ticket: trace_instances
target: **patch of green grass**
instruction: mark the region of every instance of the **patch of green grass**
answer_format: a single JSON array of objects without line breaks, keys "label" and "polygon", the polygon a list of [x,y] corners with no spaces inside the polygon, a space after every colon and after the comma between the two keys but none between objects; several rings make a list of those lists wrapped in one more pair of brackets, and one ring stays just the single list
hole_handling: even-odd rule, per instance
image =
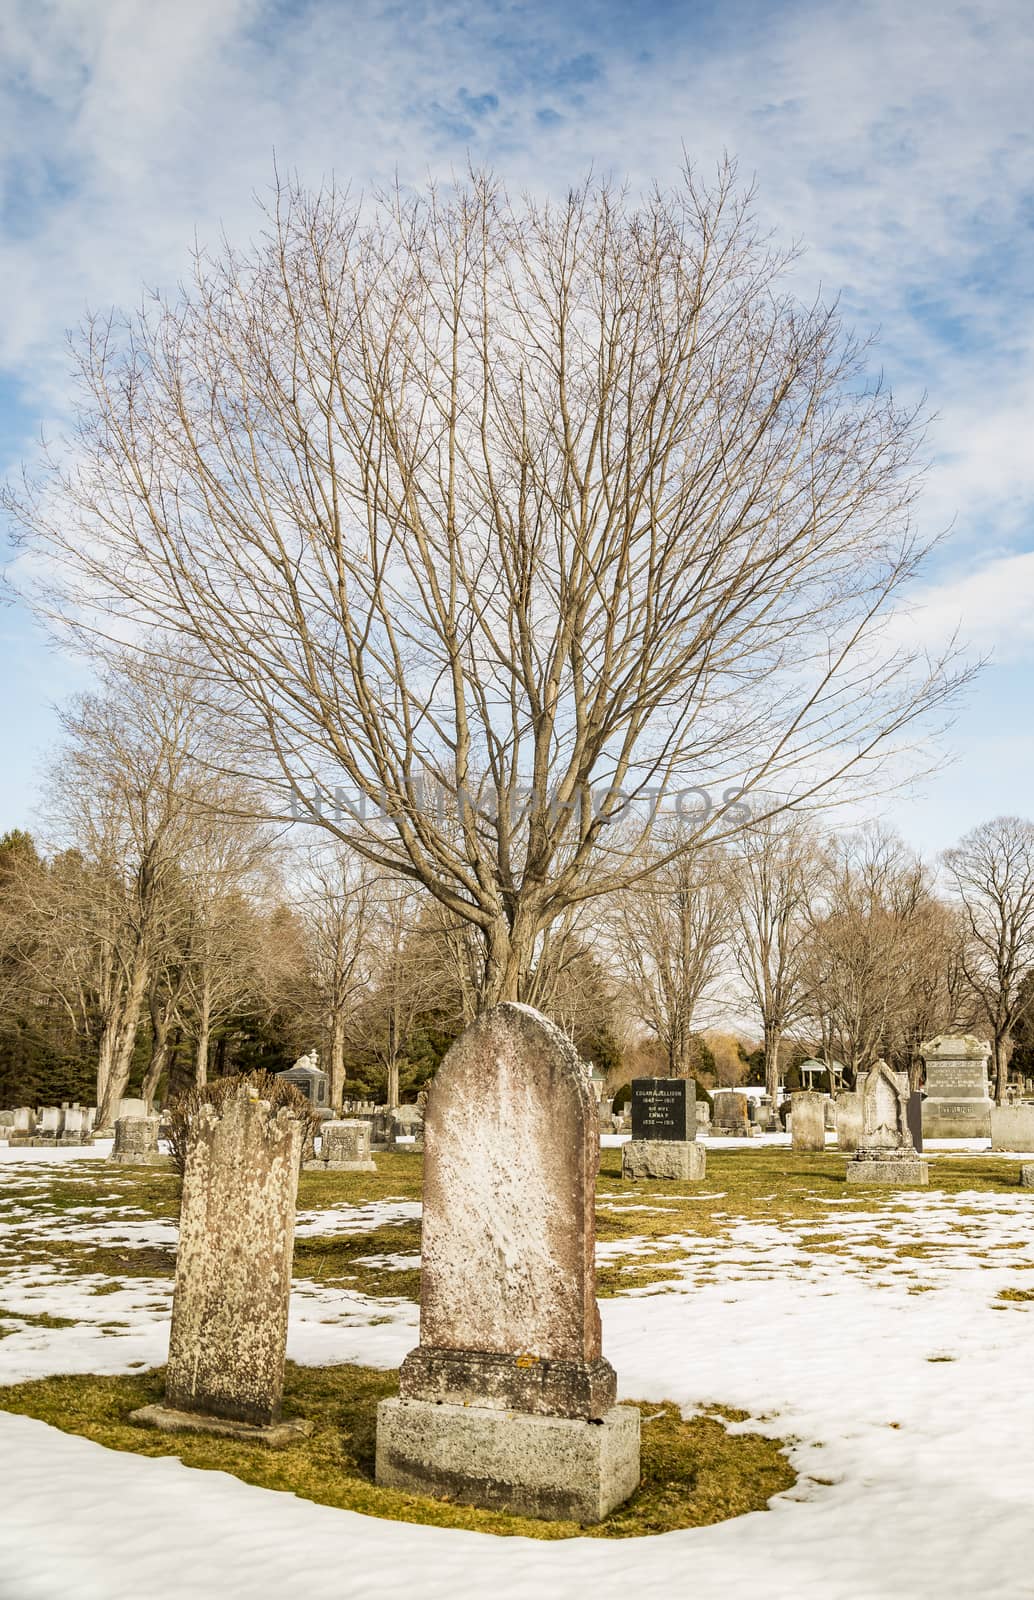
[{"label": "patch of green grass", "polygon": [[293,1268],[295,1277],[314,1280],[319,1283],[352,1289],[373,1297],[389,1296],[418,1302],[420,1295],[420,1268],[394,1269],[380,1265],[373,1265],[362,1258],[380,1255],[411,1255],[420,1253],[421,1226],[417,1219],[390,1224],[359,1234],[296,1239]]},{"label": "patch of green grass", "polygon": [[[571,1522],[545,1522],[419,1497],[380,1487],[373,1482],[376,1402],[397,1392],[396,1374],[355,1366],[304,1368],[288,1363],[284,1414],[311,1418],[317,1426],[312,1436],[282,1451],[269,1451],[260,1445],[202,1436],[164,1434],[129,1421],[130,1411],[163,1398],[163,1374],[159,1369],[128,1377],[75,1376],[57,1377],[0,1389],[0,1408],[34,1417],[110,1448],[153,1457],[175,1455],[190,1467],[226,1472],[244,1481],[320,1503],[386,1519],[462,1528],[492,1534],[563,1540],[574,1536],[633,1537],[714,1523],[766,1507],[771,1496],[792,1488],[797,1478],[785,1455],[785,1442],[749,1433],[730,1433],[712,1406],[710,1415],[684,1421],[677,1406],[669,1402],[642,1404],[642,1482],[636,1495],[601,1524],[586,1528]],[[743,1420],[744,1412],[726,1413]]]},{"label": "patch of green grass", "polygon": [[[77,1325],[75,1320],[43,1312],[13,1311],[0,1306],[0,1339],[20,1330],[25,1326],[56,1329],[73,1327]],[[17,1326],[4,1326],[9,1322],[14,1322]]]}]

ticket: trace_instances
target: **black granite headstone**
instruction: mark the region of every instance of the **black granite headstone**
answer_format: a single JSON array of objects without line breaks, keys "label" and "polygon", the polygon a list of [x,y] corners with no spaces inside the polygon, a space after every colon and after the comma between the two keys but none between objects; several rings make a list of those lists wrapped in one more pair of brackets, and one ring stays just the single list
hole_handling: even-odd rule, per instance
[{"label": "black granite headstone", "polygon": [[641,1078],[631,1080],[631,1127],[633,1140],[690,1141],[696,1137],[695,1084],[692,1080],[677,1078]]}]

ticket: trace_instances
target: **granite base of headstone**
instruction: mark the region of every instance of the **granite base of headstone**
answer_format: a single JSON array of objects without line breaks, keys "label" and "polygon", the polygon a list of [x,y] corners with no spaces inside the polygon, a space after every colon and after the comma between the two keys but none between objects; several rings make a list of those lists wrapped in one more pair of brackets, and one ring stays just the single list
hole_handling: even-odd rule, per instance
[{"label": "granite base of headstone", "polygon": [[826,1096],[819,1092],[811,1091],[800,1091],[791,1094],[791,1140],[793,1152],[806,1154],[822,1152],[825,1148],[826,1120],[825,1112]]},{"label": "granite base of headstone", "polygon": [[362,1119],[324,1121],[320,1130],[320,1150],[314,1157],[303,1164],[306,1171],[372,1172],[377,1170],[371,1154],[371,1136],[370,1123]]},{"label": "granite base of headstone", "polygon": [[532,1009],[507,1002],[485,1013],[455,1042],[438,1070],[426,1108],[422,1246],[420,1344],[402,1363],[398,1398],[381,1401],[377,1410],[376,1481],[408,1492],[550,1520],[600,1521],[634,1492],[639,1482],[639,1412],[616,1404],[616,1375],[602,1353],[600,1320],[595,1295],[595,1179],[599,1150],[598,1113],[590,1079],[568,1038]]},{"label": "granite base of headstone", "polygon": [[176,1275],[164,1402],[132,1412],[132,1419],[171,1432],[194,1431],[218,1434],[279,1447],[311,1432],[311,1422],[281,1420],[296,1197],[303,1132],[302,1121],[287,1106],[275,1110],[243,1084],[220,1105],[204,1104],[188,1134],[181,1206]]},{"label": "granite base of headstone", "polygon": [[925,1064],[926,1082],[922,1114],[924,1139],[989,1139],[991,1135],[991,1101],[988,1082],[989,1044],[972,1036],[940,1036],[921,1044],[919,1050]]},{"label": "granite base of headstone", "polygon": [[119,1117],[115,1125],[113,1146],[109,1159],[118,1164],[160,1167],[172,1167],[172,1157],[159,1151],[159,1118],[155,1116],[135,1117]]},{"label": "granite base of headstone", "polygon": [[1034,1188],[1034,1163],[1021,1164],[1019,1182],[1022,1187],[1030,1188]]},{"label": "granite base of headstone", "polygon": [[633,1080],[631,1087],[631,1140],[622,1147],[622,1177],[629,1180],[654,1179],[682,1182],[700,1181],[706,1176],[706,1149],[696,1143],[695,1083],[691,1080],[676,1078],[643,1078]]},{"label": "granite base of headstone", "polygon": [[846,1182],[901,1187],[925,1186],[929,1180],[929,1164],[917,1155],[908,1126],[908,1103],[909,1095],[907,1075],[893,1072],[885,1062],[881,1061],[860,1079],[863,1110],[863,1128],[855,1154],[847,1164]]}]

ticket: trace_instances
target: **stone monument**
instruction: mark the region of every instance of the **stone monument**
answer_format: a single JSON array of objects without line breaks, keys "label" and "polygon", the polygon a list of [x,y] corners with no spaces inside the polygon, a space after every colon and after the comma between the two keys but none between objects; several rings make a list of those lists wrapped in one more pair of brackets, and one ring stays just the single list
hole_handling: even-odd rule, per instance
[{"label": "stone monument", "polygon": [[305,1162],[305,1171],[377,1171],[371,1155],[370,1122],[361,1118],[325,1121],[320,1128],[320,1153]]},{"label": "stone monument", "polygon": [[793,1151],[797,1153],[816,1153],[824,1150],[826,1129],[825,1111],[826,1095],[815,1091],[798,1091],[791,1094],[791,1141]]},{"label": "stone monument", "polygon": [[163,1166],[172,1165],[172,1158],[159,1152],[159,1118],[155,1116],[133,1117],[119,1117],[115,1124],[113,1147],[109,1159],[118,1164]]},{"label": "stone monument", "polygon": [[717,1134],[725,1134],[745,1137],[749,1135],[749,1118],[747,1100],[745,1096],[734,1091],[716,1091],[713,1095],[712,1133]]},{"label": "stone monument", "polygon": [[927,1185],[929,1164],[917,1155],[908,1126],[908,1079],[906,1074],[893,1072],[885,1061],[879,1061],[860,1081],[863,1110],[863,1126],[856,1152],[847,1165],[846,1181],[899,1186]]},{"label": "stone monument", "polygon": [[681,1181],[696,1181],[704,1178],[706,1169],[706,1150],[695,1142],[697,1129],[694,1081],[682,1078],[639,1078],[631,1081],[631,1140],[622,1147],[622,1177],[631,1179],[654,1178]]},{"label": "stone monument", "polygon": [[926,1064],[926,1096],[922,1109],[923,1140],[942,1138],[991,1138],[991,1103],[988,1086],[987,1067],[990,1045],[971,1036],[940,1036],[920,1045],[919,1050]]},{"label": "stone monument", "polygon": [[303,1133],[302,1122],[287,1106],[274,1110],[242,1084],[220,1104],[203,1104],[187,1140],[165,1401],[134,1412],[132,1418],[169,1431],[197,1431],[255,1440],[271,1446],[284,1445],[311,1431],[311,1423],[280,1420],[294,1233],[295,1205]]},{"label": "stone monument", "polygon": [[639,1412],[616,1404],[615,1371],[602,1356],[600,1319],[595,1297],[594,1194],[599,1145],[597,1104],[588,1076],[568,1038],[528,1006],[504,1003],[481,1015],[453,1045],[438,1070],[426,1104],[420,1342],[401,1365],[399,1398],[379,1402],[377,1418],[376,1475],[378,1483],[421,1494],[543,1518],[598,1522],[633,1493],[639,1482]]}]

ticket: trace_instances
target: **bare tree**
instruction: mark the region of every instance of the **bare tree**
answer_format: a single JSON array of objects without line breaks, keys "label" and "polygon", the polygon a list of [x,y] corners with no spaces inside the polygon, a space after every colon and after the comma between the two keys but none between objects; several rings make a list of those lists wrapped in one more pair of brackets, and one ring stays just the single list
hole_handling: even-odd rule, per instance
[{"label": "bare tree", "polygon": [[953,1003],[950,986],[951,965],[958,952],[950,911],[934,894],[929,871],[895,834],[875,825],[829,842],[821,877],[809,906],[811,925],[805,953],[809,1019],[813,1021],[827,1059],[841,1061],[855,1077],[883,1056],[918,1082],[921,1066],[916,1046],[948,1014]]},{"label": "bare tree", "polygon": [[778,1094],[780,1051],[786,1033],[803,1015],[807,1001],[806,959],[809,931],[808,907],[816,886],[818,854],[813,833],[803,818],[786,816],[766,819],[744,831],[730,867],[738,936],[732,942],[736,962],[752,1003],[761,1019],[767,1093],[775,1100]]},{"label": "bare tree", "polygon": [[367,863],[339,847],[328,851],[325,847],[308,853],[303,873],[294,888],[294,899],[302,918],[307,979],[311,993],[314,1021],[327,1042],[330,1104],[340,1110],[345,1087],[345,1047],[351,1014],[369,984],[371,952],[369,939],[374,879]]},{"label": "bare tree", "polygon": [[[715,799],[688,844],[730,836],[743,824],[742,793],[770,796],[769,811],[874,779],[919,717],[944,702],[961,676],[950,657],[933,662],[889,641],[882,624],[924,556],[909,519],[916,488],[917,419],[864,374],[865,352],[843,334],[833,310],[797,304],[783,284],[790,261],[763,238],[730,164],[709,187],[687,170],[676,189],[635,203],[610,185],[580,187],[561,205],[514,204],[485,176],[449,192],[354,203],[334,190],[279,189],[257,246],[197,257],[192,286],[172,302],[152,298],[134,319],[91,321],[77,346],[83,398],[73,457],[6,500],[30,545],[64,573],[44,603],[92,638],[133,625],[156,655],[188,652],[239,731],[234,770],[261,773],[288,802],[391,873],[409,878],[478,930],[485,967],[481,1004],[526,993],[538,938],[568,906],[622,888],[640,871],[651,796],[692,783]],[[337,811],[312,799],[339,786],[346,798]]]},{"label": "bare tree", "polygon": [[1014,816],[1001,816],[969,832],[943,859],[962,906],[967,934],[961,961],[967,979],[980,1001],[992,1034],[996,1102],[1001,1105],[1007,1082],[1014,1030],[1022,1008],[1021,980],[1034,962],[1034,823]]},{"label": "bare tree", "polygon": [[650,878],[616,897],[613,912],[613,952],[615,964],[625,980],[637,1015],[665,1049],[670,1076],[688,1076],[691,1070],[692,1034],[700,1025],[700,1008],[721,973],[724,946],[729,934],[731,911],[723,863],[714,852],[699,851],[665,860]]}]

